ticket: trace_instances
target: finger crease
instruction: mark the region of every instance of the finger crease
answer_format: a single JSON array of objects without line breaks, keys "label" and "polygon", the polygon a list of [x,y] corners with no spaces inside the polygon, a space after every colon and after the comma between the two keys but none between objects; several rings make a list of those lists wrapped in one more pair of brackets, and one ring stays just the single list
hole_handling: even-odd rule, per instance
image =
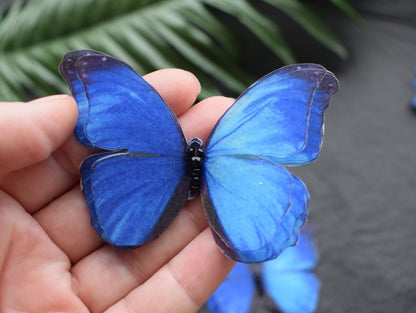
[{"label": "finger crease", "polygon": [[139,258],[135,258],[134,252],[132,251],[125,251],[118,249],[114,249],[116,250],[116,254],[120,261],[133,275],[136,279],[139,285],[145,281],[149,278],[149,274],[145,271],[143,266],[142,263]]},{"label": "finger crease", "polygon": [[191,206],[190,206],[187,204],[185,204],[181,210],[182,212],[187,218],[191,223],[194,228],[197,229],[198,233],[202,232],[206,227],[206,226],[201,224],[196,215],[192,210]]},{"label": "finger crease", "polygon": [[138,313],[138,311],[133,308],[130,304],[129,301],[125,300],[127,299],[125,298],[121,300],[120,303],[123,307],[123,310],[120,312],[131,313]]},{"label": "finger crease", "polygon": [[74,167],[74,165],[70,160],[67,154],[61,150],[57,150],[51,155],[53,159],[61,169],[71,177],[75,179],[76,178],[77,178],[78,173],[78,169]]},{"label": "finger crease", "polygon": [[74,294],[79,298],[81,298],[80,285],[80,283],[77,276],[72,272],[72,269],[70,269],[71,279],[71,287]]},{"label": "finger crease", "polygon": [[195,295],[186,283],[186,279],[179,271],[175,269],[173,264],[170,261],[167,265],[167,269],[169,273],[175,281],[180,287],[184,292],[188,299],[190,300],[191,304],[195,309],[196,310],[201,306],[196,296]]}]

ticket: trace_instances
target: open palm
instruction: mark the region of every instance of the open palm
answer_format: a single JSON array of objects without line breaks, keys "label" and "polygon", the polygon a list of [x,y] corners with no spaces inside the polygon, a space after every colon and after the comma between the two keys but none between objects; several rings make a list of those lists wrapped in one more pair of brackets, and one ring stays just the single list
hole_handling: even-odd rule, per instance
[{"label": "open palm", "polygon": [[[0,102],[0,312],[176,312],[196,312],[225,277],[234,264],[218,250],[210,233],[199,198],[189,201],[165,232],[153,242],[131,251],[120,250],[103,243],[90,225],[88,209],[79,186],[79,163],[94,151],[80,145],[72,134],[77,118],[77,107],[72,97],[61,95],[39,99],[26,103]],[[188,109],[195,100],[200,88],[194,76],[187,72],[172,69],[155,72],[145,77],[158,91],[178,116],[187,138],[199,137],[205,139],[219,117],[234,100],[221,97],[209,98]]]}]

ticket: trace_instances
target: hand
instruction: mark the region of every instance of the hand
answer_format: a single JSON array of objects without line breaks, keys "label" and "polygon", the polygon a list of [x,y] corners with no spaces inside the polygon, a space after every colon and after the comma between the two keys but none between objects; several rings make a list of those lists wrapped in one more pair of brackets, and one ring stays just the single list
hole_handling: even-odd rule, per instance
[{"label": "hand", "polygon": [[[188,202],[165,232],[155,240],[132,251],[123,251],[103,243],[90,224],[88,209],[79,186],[79,163],[94,151],[79,144],[73,134],[77,118],[77,107],[73,97],[59,95],[39,99],[26,103],[0,102],[0,311],[4,313],[13,312],[150,312],[196,312],[226,276],[234,264],[219,251],[210,233],[199,197]],[[231,104],[234,100],[222,97],[209,98],[190,108],[200,90],[199,83],[193,75],[184,71],[172,69],[154,72],[145,77],[157,90],[178,116],[182,127],[187,138],[199,137],[205,139],[219,117]]]}]

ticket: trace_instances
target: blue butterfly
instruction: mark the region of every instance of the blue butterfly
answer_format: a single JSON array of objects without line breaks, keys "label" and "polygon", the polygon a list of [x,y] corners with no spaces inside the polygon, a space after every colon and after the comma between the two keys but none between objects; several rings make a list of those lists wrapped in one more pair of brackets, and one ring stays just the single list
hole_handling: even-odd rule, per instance
[{"label": "blue butterfly", "polygon": [[316,275],[310,271],[316,267],[318,260],[318,255],[312,238],[304,233],[301,232],[298,245],[288,248],[279,255],[276,259],[263,263],[259,279],[253,275],[249,266],[243,263],[237,263],[233,269],[224,281],[209,299],[206,304],[211,313],[249,313],[252,306],[252,302],[256,291],[256,281],[259,281],[262,288],[275,305],[284,313],[310,313],[315,312],[318,303],[320,286],[320,282]]},{"label": "blue butterfly", "polygon": [[[412,100],[412,106],[413,110],[415,110],[416,112],[416,95],[415,95]],[[415,91],[416,91],[416,69],[415,72],[415,78],[413,82],[413,86]]]},{"label": "blue butterfly", "polygon": [[100,52],[82,50],[66,53],[59,67],[60,73],[68,84],[78,105],[79,115],[75,131],[76,137],[84,146],[104,149],[106,151],[86,158],[81,167],[83,190],[90,212],[92,225],[104,241],[117,247],[131,249],[153,240],[167,227],[187,200],[201,194],[204,207],[213,235],[220,249],[230,258],[243,262],[261,262],[275,257],[284,249],[297,241],[299,231],[306,219],[309,196],[305,185],[283,167],[308,163],[318,156],[323,136],[323,113],[329,102],[329,97],[339,88],[335,76],[320,65],[306,64],[287,66],[267,75],[247,89],[220,119],[205,145],[196,137],[188,143],[174,114],[154,89],[127,64]]}]

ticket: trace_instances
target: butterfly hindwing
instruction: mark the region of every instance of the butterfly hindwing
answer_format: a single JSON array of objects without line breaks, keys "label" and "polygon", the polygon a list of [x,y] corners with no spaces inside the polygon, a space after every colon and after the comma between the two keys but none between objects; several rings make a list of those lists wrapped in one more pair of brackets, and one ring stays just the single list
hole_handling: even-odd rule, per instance
[{"label": "butterfly hindwing", "polygon": [[273,258],[285,248],[297,242],[297,233],[306,220],[306,209],[309,197],[306,188],[300,180],[291,174],[284,168],[274,163],[264,159],[233,157],[216,157],[215,164],[211,164],[206,160],[204,178],[209,190],[203,189],[203,202],[216,242],[226,255],[238,261],[251,263],[260,262]]},{"label": "butterfly hindwing", "polygon": [[241,263],[237,263],[224,281],[211,296],[206,303],[211,313],[248,313],[250,309],[255,292],[255,288],[256,288],[253,276],[248,265]]},{"label": "butterfly hindwing", "polygon": [[154,89],[127,65],[120,61],[104,54],[93,51],[84,50],[67,53],[61,64],[60,70],[78,104],[79,116],[75,131],[78,140],[86,146],[106,149],[105,153],[94,155],[84,161],[81,168],[83,183],[83,189],[91,215],[91,222],[103,240],[118,247],[132,248],[150,241],[162,232],[176,215],[187,199],[186,191],[190,180],[186,174],[185,154],[187,146],[186,141],[175,116]]},{"label": "butterfly hindwing", "polygon": [[323,113],[329,102],[329,96],[337,90],[338,83],[334,75],[321,66],[313,64],[301,64],[282,68],[266,76],[255,83],[244,92],[218,122],[208,140],[205,157],[202,196],[207,216],[217,242],[226,255],[240,262],[261,262],[274,258],[284,249],[297,241],[297,234],[306,219],[309,196],[305,186],[299,179],[292,175],[282,165],[296,165],[310,162],[316,158],[321,146],[323,131]]},{"label": "butterfly hindwing", "polygon": [[[125,153],[118,153],[105,156],[94,156],[86,160],[81,169],[84,188],[84,192],[87,196],[87,201],[91,214],[91,222],[103,240],[120,248],[132,248],[152,240],[160,234],[170,223],[186,200],[187,183],[177,179],[184,170],[182,163],[169,157],[137,156]],[[156,176],[155,169],[168,169],[160,170]]]}]

